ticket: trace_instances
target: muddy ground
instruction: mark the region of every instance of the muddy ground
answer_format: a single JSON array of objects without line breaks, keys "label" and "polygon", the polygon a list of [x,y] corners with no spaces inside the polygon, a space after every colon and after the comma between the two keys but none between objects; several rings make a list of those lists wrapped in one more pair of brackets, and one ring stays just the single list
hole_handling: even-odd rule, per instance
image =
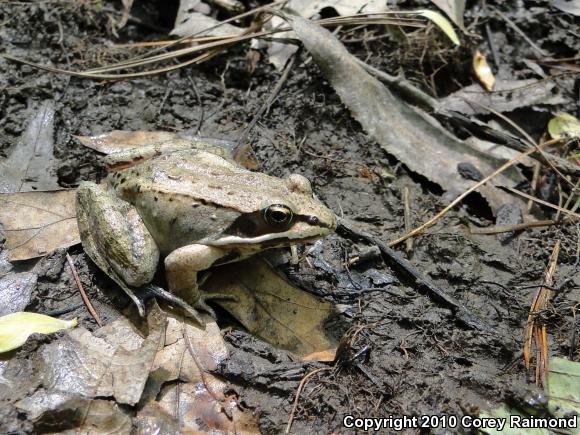
[{"label": "muddy ground", "polygon": [[[407,256],[418,270],[455,297],[492,329],[488,332],[468,328],[448,310],[377,256],[347,271],[343,262],[372,247],[340,232],[325,239],[321,256],[330,267],[320,268],[315,261],[281,269],[304,289],[347,307],[341,322],[362,330],[343,361],[313,377],[302,393],[293,424],[294,433],[343,433],[342,416],[390,416],[438,414],[463,415],[533,392],[533,373],[524,369],[522,357],[523,333],[535,289],[524,287],[540,283],[556,240],[563,243],[555,276],[555,287],[572,277],[572,283],[556,294],[543,318],[548,324],[550,355],[579,359],[580,351],[574,342],[574,307],[579,298],[578,256],[579,230],[573,226],[529,229],[505,241],[494,235],[471,235],[468,227],[492,225],[494,216],[476,194],[414,241],[412,253]],[[264,52],[252,73],[248,72],[248,46],[240,45],[203,64],[165,74],[119,82],[91,81],[44,72],[0,59],[0,153],[8,154],[40,102],[54,99],[56,112],[55,137],[59,185],[72,188],[82,180],[99,180],[105,175],[99,154],[80,145],[71,135],[92,135],[115,130],[160,130],[197,133],[203,136],[236,140],[263,104],[280,75],[266,60]],[[438,187],[390,157],[362,131],[306,53],[302,54],[275,102],[248,136],[262,171],[281,177],[297,171],[311,180],[318,196],[335,211],[385,243],[404,233],[402,191],[409,186],[413,223],[423,222],[447,203]],[[127,53],[112,50],[115,43],[165,38],[161,30],[171,28],[176,2],[137,2],[132,13],[143,22],[132,21],[115,35],[112,29],[116,2],[12,2],[0,4],[0,51],[36,62],[77,69],[99,66]],[[233,357],[221,374],[259,417],[263,433],[280,433],[287,423],[301,375],[323,364],[293,362],[283,353],[241,331],[225,333]],[[349,49],[360,58],[392,74],[401,72],[429,93],[441,97],[475,81],[471,72],[471,53],[475,46],[490,51],[485,39],[463,37],[465,44],[454,50],[433,28],[400,42],[387,38],[347,44]],[[555,59],[579,55],[578,27],[571,17],[538,2],[498,2],[500,8],[532,39]],[[535,55],[527,42],[496,16],[487,17],[480,2],[468,2],[466,17],[471,32],[483,35],[487,25],[497,51],[500,76],[516,78],[536,77],[521,59]],[[28,310],[46,313],[80,304],[81,300],[61,251],[44,258],[38,286]],[[115,292],[115,285],[92,264],[79,245],[68,249],[79,269],[80,276],[104,322],[115,318],[126,301]],[[534,106],[509,113],[538,141],[550,114],[560,109],[577,115],[578,81],[568,75],[556,81],[566,103],[553,107]],[[28,356],[53,337],[33,338],[15,355],[21,362],[23,384],[20,397],[3,398],[0,408],[0,432],[32,432],[40,429],[14,408],[13,402],[27,395]],[[69,314],[79,317],[81,325],[93,331],[97,326],[82,305]],[[259,374],[240,369],[251,362],[262,370]],[[31,268],[31,261],[12,265],[14,271]],[[404,9],[422,6],[429,2],[405,2]],[[347,358],[362,350],[354,361]]]}]

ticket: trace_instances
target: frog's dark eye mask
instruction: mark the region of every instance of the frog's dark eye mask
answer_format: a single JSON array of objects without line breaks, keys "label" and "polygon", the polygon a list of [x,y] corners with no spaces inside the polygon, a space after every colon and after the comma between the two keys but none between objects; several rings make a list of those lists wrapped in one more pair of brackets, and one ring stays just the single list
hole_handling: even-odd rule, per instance
[{"label": "frog's dark eye mask", "polygon": [[224,234],[245,238],[251,238],[258,237],[265,234],[283,232],[288,230],[295,221],[297,217],[288,206],[280,204],[273,204],[261,210],[239,216],[229,227]]},{"label": "frog's dark eye mask", "polygon": [[291,208],[283,204],[274,204],[252,213],[245,214],[237,218],[227,229],[224,234],[244,239],[251,244],[251,239],[258,238],[264,235],[287,232],[294,225],[299,222],[305,222],[312,226],[316,226],[319,222],[317,217],[295,214]]}]

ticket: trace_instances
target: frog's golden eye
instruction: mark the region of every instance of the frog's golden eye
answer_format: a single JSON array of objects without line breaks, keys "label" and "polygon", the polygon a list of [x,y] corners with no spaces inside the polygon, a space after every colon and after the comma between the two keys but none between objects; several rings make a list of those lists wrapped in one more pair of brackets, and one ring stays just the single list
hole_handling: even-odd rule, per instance
[{"label": "frog's golden eye", "polygon": [[267,207],[264,211],[264,218],[267,223],[273,226],[278,227],[284,227],[288,226],[291,222],[293,218],[293,213],[291,209],[285,205],[278,204],[274,204]]}]

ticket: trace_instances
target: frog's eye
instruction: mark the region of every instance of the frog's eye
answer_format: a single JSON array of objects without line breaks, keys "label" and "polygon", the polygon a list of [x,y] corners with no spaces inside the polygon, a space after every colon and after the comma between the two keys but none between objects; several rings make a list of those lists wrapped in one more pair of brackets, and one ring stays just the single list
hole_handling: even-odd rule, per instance
[{"label": "frog's eye", "polygon": [[267,207],[264,211],[264,218],[267,223],[275,227],[283,227],[288,226],[291,222],[293,218],[293,213],[291,209],[285,205],[278,204],[274,204]]}]

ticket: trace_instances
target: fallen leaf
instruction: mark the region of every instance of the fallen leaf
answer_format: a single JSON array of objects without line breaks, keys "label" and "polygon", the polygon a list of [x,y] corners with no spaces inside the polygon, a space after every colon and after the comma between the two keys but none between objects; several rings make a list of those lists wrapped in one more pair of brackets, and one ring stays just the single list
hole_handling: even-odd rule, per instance
[{"label": "fallen leaf", "polygon": [[[277,274],[265,260],[257,258],[251,258],[245,261],[224,266],[211,274],[203,286],[204,291],[235,295],[240,301],[215,300],[216,302],[227,310],[251,333],[278,347],[283,348],[301,356],[324,351],[337,349],[337,342],[325,328],[325,323],[337,313],[332,304],[314,296],[294,286]],[[325,353],[325,361],[329,354]]]},{"label": "fallen leaf", "polygon": [[53,139],[54,121],[54,103],[46,100],[34,113],[21,137],[11,151],[7,159],[0,163],[0,193],[24,192],[34,190],[49,190],[60,189],[55,176],[53,151],[54,145]]},{"label": "fallen leaf", "polygon": [[29,336],[35,333],[44,334],[48,334],[75,327],[78,324],[76,318],[71,320],[62,320],[36,313],[28,312],[17,312],[0,317],[0,353],[7,352],[21,346],[25,343]]},{"label": "fallen leaf", "polygon": [[495,78],[487,61],[485,56],[477,49],[473,57],[473,69],[476,76],[479,81],[482,85],[488,92],[492,92],[495,82]]},{"label": "fallen leaf", "polygon": [[560,418],[572,417],[574,415],[580,415],[580,363],[576,361],[571,361],[566,359],[553,357],[549,361],[549,368],[546,385],[546,390],[548,394],[548,409],[551,415]]},{"label": "fallen leaf", "polygon": [[[169,317],[165,337],[166,346],[157,353],[148,383],[149,387],[147,405],[137,414],[137,421],[140,426],[153,427],[163,426],[168,427],[178,427],[180,431],[195,431],[195,433],[214,433],[210,430],[231,433],[242,433],[255,434],[259,433],[256,420],[250,413],[242,412],[238,405],[236,396],[226,396],[227,384],[211,374],[229,355],[218,325],[212,321],[207,322],[204,329],[183,322]],[[176,384],[177,379],[182,383]]]},{"label": "fallen leaf", "polygon": [[11,273],[6,275],[0,279],[0,316],[24,310],[31,301],[33,289],[36,289],[37,281],[37,274],[29,272],[24,272],[20,273]]},{"label": "fallen leaf", "polygon": [[81,242],[77,227],[75,204],[75,190],[61,190],[48,192],[30,192],[7,194],[0,194],[0,219],[6,238],[4,248],[9,251],[9,261],[17,261],[42,256],[58,248],[71,246]]},{"label": "fallen leaf", "polygon": [[120,404],[134,405],[140,400],[157,351],[164,344],[166,315],[153,303],[154,308],[149,310],[147,319],[149,334],[143,339],[127,318],[123,317],[99,329],[93,333],[81,327],[68,332],[64,337],[43,347],[41,355],[47,369],[43,376],[43,387],[50,392],[61,392],[89,397],[113,397]]},{"label": "fallen leaf", "polygon": [[455,45],[461,45],[458,37],[450,22],[442,15],[434,11],[427,10],[418,11],[418,14],[428,19],[434,23]]},{"label": "fallen leaf", "polygon": [[[204,35],[205,36],[225,36],[238,35],[244,31],[244,29],[228,23],[224,24],[212,17],[208,16],[211,12],[208,5],[198,0],[180,0],[175,22],[174,27],[170,34],[184,37]],[[221,24],[217,27],[214,27],[218,24]]]},{"label": "fallen leaf", "polygon": [[147,145],[152,145],[172,141],[180,137],[175,133],[158,131],[157,132],[145,131],[129,131],[115,130],[111,132],[93,136],[73,136],[77,139],[85,146],[105,154],[110,154],[136,148]]},{"label": "fallen leaf", "polygon": [[34,433],[46,432],[46,428],[50,427],[52,433],[99,434],[117,434],[130,435],[132,424],[129,410],[121,408],[114,401],[87,398],[79,395],[56,392],[48,392],[41,388],[30,396],[16,402],[15,406],[33,422],[35,428],[39,428]]},{"label": "fallen leaf", "polygon": [[[469,189],[476,181],[462,177],[458,169],[459,165],[470,164],[485,176],[505,162],[481,152],[454,136],[424,112],[401,101],[376,79],[366,72],[358,62],[332,34],[315,23],[293,16],[292,20],[294,29],[341,99],[368,134],[376,140],[384,150],[396,157],[413,171],[438,184],[453,197]],[[512,186],[522,179],[521,175],[513,168],[492,179],[478,190],[490,205],[494,213],[504,203],[513,202],[514,198],[494,186]]]},{"label": "fallen leaf", "polygon": [[580,16],[580,5],[577,0],[555,0],[552,2],[552,6],[562,11],[576,16]]},{"label": "fallen leaf", "polygon": [[109,170],[113,172],[133,166],[162,153],[190,149],[195,149],[210,152],[228,159],[232,159],[245,166],[252,163],[249,150],[245,149],[228,140],[183,135],[167,132],[133,131],[124,131],[117,130],[95,136],[75,136],[83,145],[107,155],[105,162]]},{"label": "fallen leaf", "polygon": [[475,84],[464,88],[440,100],[441,106],[447,110],[459,112],[466,115],[487,114],[486,106],[500,113],[510,112],[521,107],[537,105],[558,105],[565,102],[555,83],[543,80],[527,79],[514,81],[502,80],[497,80],[492,93],[482,91],[480,85]]},{"label": "fallen leaf", "polygon": [[465,0],[431,0],[431,2],[441,9],[460,29],[465,30],[464,23]]},{"label": "fallen leaf", "polygon": [[555,117],[550,120],[548,124],[548,131],[550,135],[553,139],[563,137],[576,138],[580,138],[580,121],[575,117],[567,113],[561,112],[555,113]]},{"label": "fallen leaf", "polygon": [[[286,4],[286,8],[295,12],[308,19],[315,17],[323,8],[332,8],[341,16],[360,14],[373,14],[387,12],[389,9],[387,2],[380,0],[289,0]],[[294,45],[278,42],[271,42],[268,46],[268,56],[269,62],[273,64],[277,70],[281,71],[290,57],[298,48]],[[276,29],[285,25],[285,21],[274,15],[264,28],[268,29]],[[291,31],[277,34],[277,38],[295,38]]]}]

